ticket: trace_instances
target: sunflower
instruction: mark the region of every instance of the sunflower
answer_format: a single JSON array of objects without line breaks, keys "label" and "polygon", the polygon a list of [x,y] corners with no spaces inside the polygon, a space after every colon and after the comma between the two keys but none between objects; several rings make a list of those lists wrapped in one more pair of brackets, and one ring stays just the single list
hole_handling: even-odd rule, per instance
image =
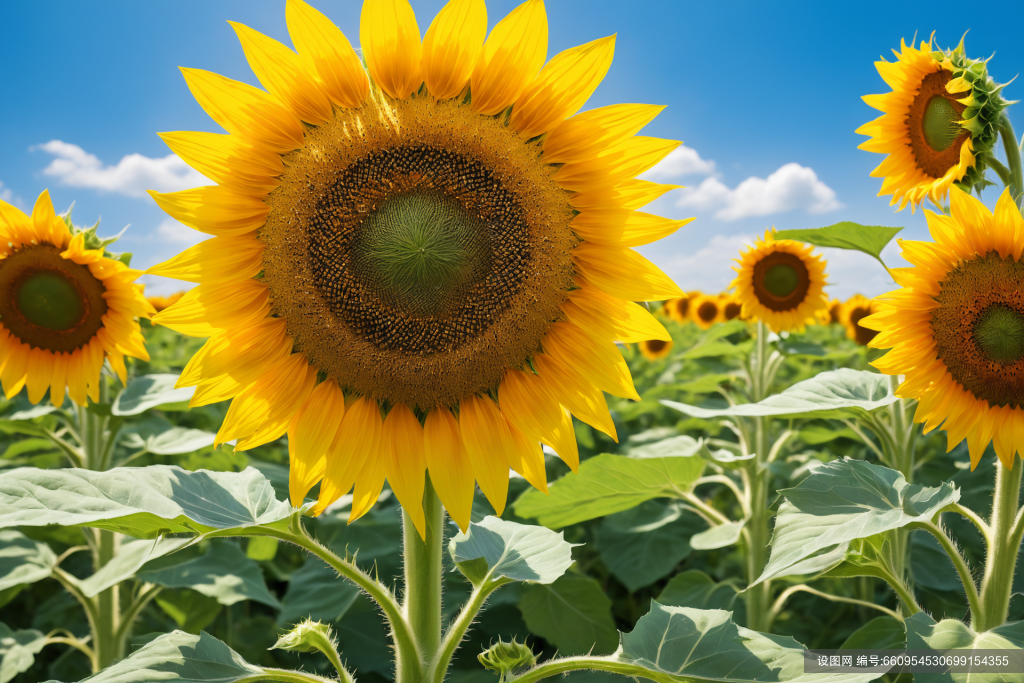
[{"label": "sunflower", "polygon": [[876,335],[876,331],[861,324],[863,320],[877,310],[877,305],[874,300],[870,300],[860,294],[856,294],[842,304],[840,312],[840,322],[846,330],[848,338],[863,346],[867,346]]},{"label": "sunflower", "polygon": [[827,303],[823,290],[826,280],[824,259],[812,253],[812,248],[792,240],[774,240],[775,229],[773,227],[738,259],[739,267],[734,267],[737,276],[730,285],[736,289],[736,298],[742,305],[742,317],[749,319],[761,320],[775,332],[804,328]]},{"label": "sunflower", "polygon": [[919,399],[914,421],[925,423],[925,432],[940,426],[946,431],[950,450],[967,437],[972,467],[976,466],[990,441],[1002,463],[1012,469],[1015,451],[1024,454],[1024,235],[1024,221],[1007,189],[1000,197],[992,214],[981,202],[955,187],[950,194],[951,216],[926,211],[932,242],[899,240],[904,256],[914,267],[893,270],[894,279],[902,288],[876,300],[877,311],[860,323],[879,332],[869,346],[893,349],[872,364],[885,374],[906,376],[896,392],[900,397]]},{"label": "sunflower", "polygon": [[49,389],[51,402],[58,407],[64,402],[65,389],[75,403],[86,406],[88,399],[99,402],[100,375],[105,358],[124,383],[127,379],[124,355],[149,360],[136,316],[148,317],[153,312],[142,293],[144,287],[133,283],[142,272],[130,269],[123,262],[106,257],[94,229],[84,230],[74,229],[68,216],[57,216],[48,192],[43,190],[30,216],[0,200],[0,381],[9,400],[27,385],[29,402],[37,404]]},{"label": "sunflower", "polygon": [[147,300],[156,312],[159,312],[167,308],[181,299],[185,293],[184,291],[165,296],[155,296],[147,297]]},{"label": "sunflower", "polygon": [[687,293],[683,296],[672,299],[664,303],[663,308],[670,319],[682,324],[689,322],[689,309],[693,298],[700,294],[699,292],[693,291]]},{"label": "sunflower", "polygon": [[579,461],[570,414],[615,438],[603,392],[638,399],[627,366],[614,343],[670,338],[660,323],[635,301],[663,300],[683,294],[663,273],[631,249],[668,235],[684,224],[635,210],[674,187],[634,179],[680,144],[636,135],[662,108],[648,105],[613,105],[575,115],[610,68],[614,35],[562,52],[545,64],[548,28],[542,1],[528,0],[486,33],[487,21],[483,0],[451,0],[435,18],[423,39],[407,0],[365,0],[359,37],[367,71],[339,28],[301,0],[288,0],[285,19],[297,52],[251,29],[233,23],[248,60],[265,91],[204,71],[182,69],[198,102],[230,135],[184,132],[163,134],[171,149],[219,185],[153,197],[169,214],[212,237],[149,272],[199,283],[155,320],[188,335],[211,337],[181,375],[180,384],[197,386],[193,406],[233,398],[217,439],[245,450],[289,434],[291,498],[296,505],[321,481],[317,513],[353,489],[352,521],[369,511],[387,480],[422,535],[425,472],[451,516],[464,530],[469,522],[475,479],[499,515],[505,507],[509,467],[546,491],[542,442],[575,469]]},{"label": "sunflower", "polygon": [[641,340],[638,345],[641,355],[651,361],[663,359],[668,356],[671,351],[673,344],[672,340],[654,339],[650,340]]},{"label": "sunflower", "polygon": [[688,308],[689,315],[689,319],[702,329],[706,330],[722,320],[722,310],[719,297],[715,295],[698,294],[691,300],[691,304]]},{"label": "sunflower", "polygon": [[719,295],[719,306],[721,310],[721,316],[723,321],[730,321],[737,318],[744,319],[741,317],[742,311],[742,305],[734,294],[726,292]]},{"label": "sunflower", "polygon": [[900,52],[893,51],[897,62],[876,61],[879,74],[893,90],[889,93],[863,96],[868,105],[883,112],[882,116],[858,128],[856,132],[871,137],[858,148],[888,155],[870,175],[884,179],[878,196],[892,194],[891,205],[900,202],[901,211],[909,203],[913,210],[927,197],[940,207],[953,182],[969,190],[986,186],[985,169],[998,135],[998,120],[1007,103],[1000,95],[1003,86],[996,84],[987,76],[986,61],[965,58],[963,42],[953,51],[934,51],[931,39],[916,49],[902,41]]}]

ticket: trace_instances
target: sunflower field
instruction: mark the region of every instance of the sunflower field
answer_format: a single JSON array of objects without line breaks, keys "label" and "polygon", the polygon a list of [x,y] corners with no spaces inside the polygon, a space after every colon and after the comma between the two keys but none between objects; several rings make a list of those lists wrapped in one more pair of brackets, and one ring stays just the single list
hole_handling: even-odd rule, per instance
[{"label": "sunflower field", "polygon": [[[287,0],[283,17],[292,47],[232,22],[260,89],[195,67],[181,69],[192,96],[226,133],[163,132],[168,148],[214,184],[151,196],[168,215],[207,237],[144,272],[182,281],[179,294],[147,297],[129,253],[57,210],[46,191],[29,211],[0,202],[0,682],[354,683],[530,683],[558,675],[583,683],[645,678],[660,683],[988,683],[1024,681],[1024,513],[1020,495],[1024,436],[1024,171],[1002,88],[964,48],[912,42],[875,65],[889,92],[864,97],[882,116],[860,128],[866,152],[885,155],[874,173],[892,204],[926,212],[930,240],[897,240],[908,268],[889,267],[881,254],[902,229],[843,222],[814,229],[769,230],[735,254],[735,278],[726,291],[685,291],[637,251],[687,225],[642,210],[675,187],[638,178],[681,144],[639,134],[662,107],[624,103],[583,110],[612,63],[615,35],[549,56],[544,3],[529,0],[490,24],[483,0],[450,0],[422,33],[408,0],[364,0],[357,42],[304,0]],[[861,251],[895,283],[888,295],[830,300],[824,247]]]}]

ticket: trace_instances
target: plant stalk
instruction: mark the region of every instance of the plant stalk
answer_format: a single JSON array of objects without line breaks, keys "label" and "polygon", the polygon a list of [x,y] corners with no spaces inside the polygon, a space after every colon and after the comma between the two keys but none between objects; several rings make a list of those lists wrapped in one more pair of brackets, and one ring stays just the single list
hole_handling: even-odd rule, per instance
[{"label": "plant stalk", "polygon": [[1004,111],[1000,116],[999,128],[1008,162],[1009,178],[1008,188],[1019,209],[1022,204],[1022,195],[1024,195],[1024,172],[1022,168],[1021,153],[1018,140],[1008,117]]},{"label": "plant stalk", "polygon": [[[749,585],[759,578],[767,564],[769,539],[768,524],[768,496],[769,476],[767,466],[769,451],[769,437],[770,423],[767,417],[757,417],[755,421],[754,458],[749,478],[749,518],[745,526],[748,541],[747,552],[747,580]],[[756,631],[767,631],[770,626],[771,581],[766,581],[746,590],[747,627]],[[758,321],[754,363],[755,369],[752,385],[754,402],[760,401],[766,397],[771,380],[767,368],[768,345],[767,340],[768,328],[762,321]]]},{"label": "plant stalk", "polygon": [[1013,527],[1018,514],[1022,474],[1024,468],[1015,457],[1012,471],[1001,464],[997,464],[994,499],[987,540],[986,566],[980,593],[980,613],[973,618],[972,626],[978,633],[990,630],[1006,622],[1016,563],[1021,541],[1019,530]]},{"label": "plant stalk", "polygon": [[[123,656],[123,639],[118,639],[119,623],[119,585],[116,584],[98,594],[96,598],[97,612],[93,648],[95,652],[97,671],[109,666]],[[114,531],[96,530],[97,544],[95,571],[98,571],[117,555],[118,538]]]},{"label": "plant stalk", "polygon": [[[424,671],[426,663],[432,660],[441,642],[441,617],[443,572],[442,557],[444,530],[444,510],[427,474],[425,478],[423,501],[425,520],[425,538],[421,538],[409,515],[403,510],[403,535],[405,592],[403,606],[418,652],[419,671]],[[398,651],[398,683],[414,683],[402,660],[408,654]]]}]

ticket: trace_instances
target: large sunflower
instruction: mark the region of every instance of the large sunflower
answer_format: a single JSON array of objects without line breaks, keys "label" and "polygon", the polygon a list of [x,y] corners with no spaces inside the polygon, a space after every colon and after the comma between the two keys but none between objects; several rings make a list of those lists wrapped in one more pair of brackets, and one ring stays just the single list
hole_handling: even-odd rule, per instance
[{"label": "large sunflower", "polygon": [[889,93],[862,97],[868,105],[883,112],[882,116],[858,128],[855,132],[872,137],[858,148],[889,155],[870,175],[884,179],[878,196],[892,194],[891,204],[899,203],[902,210],[909,202],[913,210],[927,197],[940,207],[952,183],[958,183],[967,189],[985,186],[984,173],[988,157],[998,136],[997,122],[1006,104],[1000,94],[1002,87],[988,78],[985,61],[966,59],[962,41],[954,51],[933,50],[931,39],[916,49],[902,41],[896,62],[876,61],[879,74],[892,89]]},{"label": "large sunflower", "polygon": [[128,268],[124,263],[104,256],[104,249],[87,243],[87,238],[94,238],[94,231],[74,230],[69,219],[57,215],[47,190],[38,197],[31,216],[0,200],[0,381],[8,400],[27,385],[29,402],[38,403],[49,389],[51,402],[58,407],[64,402],[65,390],[78,405],[86,405],[88,399],[99,402],[99,378],[105,358],[123,381],[127,381],[124,355],[149,360],[136,316],[148,317],[153,311],[142,294],[144,286],[133,284],[141,272]]},{"label": "large sunflower", "polygon": [[546,487],[542,442],[575,469],[578,458],[570,414],[615,437],[602,391],[637,399],[628,369],[614,343],[670,338],[659,322],[633,301],[666,299],[682,293],[663,273],[631,249],[669,234],[685,223],[635,211],[673,187],[634,179],[680,143],[634,135],[662,109],[647,105],[613,105],[573,116],[593,92],[611,64],[614,36],[559,53],[546,66],[547,22],[542,1],[531,0],[517,7],[486,36],[487,20],[483,0],[451,0],[434,19],[423,40],[407,0],[366,0],[362,10],[360,40],[368,74],[340,29],[303,1],[289,0],[285,18],[297,52],[244,26],[234,24],[250,64],[267,92],[194,68],[182,70],[197,101],[231,134],[173,133],[162,135],[173,151],[220,185],[153,197],[172,217],[215,236],[150,271],[199,284],[155,320],[189,335],[212,337],[181,374],[181,385],[197,385],[193,405],[234,398],[217,438],[246,450],[289,433],[292,500],[297,504],[321,480],[317,512],[354,487],[351,520],[370,510],[386,479],[422,533],[425,471],[454,520],[467,528],[475,479],[499,514],[505,507],[509,466],[542,490]]},{"label": "large sunflower", "polygon": [[874,300],[869,299],[857,293],[840,306],[839,321],[845,328],[848,338],[863,346],[867,346],[876,335],[876,331],[861,324],[864,318],[877,310],[877,305]]},{"label": "large sunflower", "polygon": [[730,286],[736,289],[736,298],[742,305],[742,317],[761,320],[775,332],[804,328],[808,322],[813,322],[816,312],[828,306],[823,291],[826,281],[824,260],[809,247],[793,240],[774,240],[775,228],[767,231],[763,239],[758,238],[755,245],[746,250],[737,261],[740,266],[733,268],[738,274]]},{"label": "large sunflower", "polygon": [[934,242],[900,241],[904,256],[914,267],[893,270],[893,277],[902,288],[876,300],[877,311],[860,323],[879,332],[869,346],[893,349],[872,364],[886,374],[906,376],[896,391],[898,396],[920,400],[914,420],[925,423],[926,432],[940,425],[947,431],[949,450],[967,437],[972,465],[976,466],[990,440],[1004,466],[1012,467],[1015,452],[1024,453],[1024,223],[1008,189],[999,199],[993,215],[981,202],[955,187],[950,194],[951,216],[927,212],[927,220]]}]

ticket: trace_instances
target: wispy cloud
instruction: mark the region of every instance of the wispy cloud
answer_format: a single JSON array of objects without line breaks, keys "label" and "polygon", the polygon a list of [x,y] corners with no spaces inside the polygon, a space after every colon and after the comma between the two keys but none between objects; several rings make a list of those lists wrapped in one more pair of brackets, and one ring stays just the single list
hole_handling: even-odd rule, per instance
[{"label": "wispy cloud", "polygon": [[173,154],[160,158],[151,158],[135,153],[124,156],[116,165],[104,165],[99,158],[76,145],[59,140],[52,140],[37,147],[55,157],[43,171],[45,175],[56,178],[63,184],[75,187],[87,188],[134,197],[144,196],[147,189],[165,192],[176,191],[211,183],[208,179],[188,166],[180,158]]},{"label": "wispy cloud", "polygon": [[172,245],[177,249],[186,248],[212,237],[193,229],[171,218],[166,218],[154,229],[154,236],[158,242]]},{"label": "wispy cloud", "polygon": [[717,292],[726,290],[736,273],[731,268],[735,265],[733,259],[737,258],[746,245],[754,242],[754,236],[740,235],[727,236],[715,234],[703,247],[691,252],[678,253],[665,259],[654,253],[645,254],[660,265],[665,272],[685,291],[696,290],[707,292]]},{"label": "wispy cloud", "polygon": [[715,171],[715,162],[703,159],[696,150],[685,146],[680,146],[672,152],[664,159],[639,177],[643,179],[654,181],[660,181],[683,177],[689,175],[712,175]]},{"label": "wispy cloud", "polygon": [[677,206],[691,208],[698,211],[715,211],[714,217],[721,220],[730,221],[753,216],[761,216],[800,209],[812,214],[819,214],[842,208],[843,204],[837,201],[835,191],[820,180],[813,169],[788,162],[766,178],[750,177],[731,189],[715,177],[706,178],[695,189],[681,190]]},{"label": "wispy cloud", "polygon": [[[212,237],[195,230],[171,218],[166,218],[151,231],[148,240],[151,246],[146,257],[137,263],[133,263],[133,267],[144,270],[158,263],[173,257],[185,249]],[[153,275],[142,275],[138,281],[146,285],[146,294],[150,296],[165,295],[193,288],[195,284]]]},{"label": "wispy cloud", "polygon": [[4,201],[17,207],[20,209],[25,210],[25,206],[20,197],[16,196],[10,188],[4,186],[4,182],[0,182],[0,200]]}]

